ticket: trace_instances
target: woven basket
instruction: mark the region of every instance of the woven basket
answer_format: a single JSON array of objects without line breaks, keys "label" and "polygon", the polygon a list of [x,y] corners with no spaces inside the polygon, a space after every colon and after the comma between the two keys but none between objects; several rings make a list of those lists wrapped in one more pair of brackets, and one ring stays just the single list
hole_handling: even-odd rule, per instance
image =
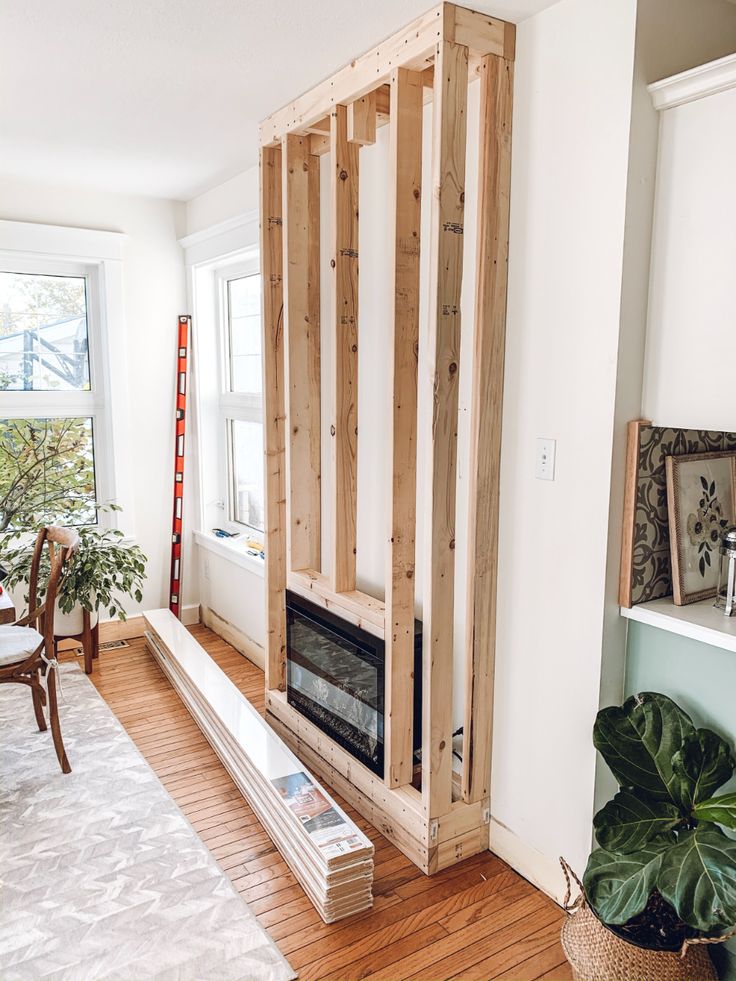
[{"label": "woven basket", "polygon": [[[561,931],[561,941],[564,952],[571,966],[575,981],[719,981],[707,945],[687,941],[682,952],[655,951],[637,946],[616,935],[602,924],[590,908],[581,885],[581,893],[573,905],[569,903],[570,889],[564,906],[568,914]],[[565,862],[562,867],[567,877],[569,868]]]}]

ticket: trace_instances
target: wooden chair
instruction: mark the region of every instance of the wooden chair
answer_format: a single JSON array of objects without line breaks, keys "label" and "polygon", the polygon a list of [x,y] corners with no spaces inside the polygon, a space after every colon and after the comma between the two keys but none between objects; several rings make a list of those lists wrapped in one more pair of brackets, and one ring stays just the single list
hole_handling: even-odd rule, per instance
[{"label": "wooden chair", "polygon": [[[47,728],[44,712],[48,694],[49,718],[55,751],[63,772],[68,773],[72,771],[64,749],[58,713],[56,683],[57,665],[54,642],[54,613],[59,583],[64,565],[77,548],[79,539],[76,531],[54,526],[39,530],[33,553],[29,586],[29,613],[12,625],[0,628],[0,683],[19,683],[28,685],[31,689],[34,710],[39,729],[44,732]],[[45,544],[49,549],[50,571],[43,604],[37,606],[39,571]]]}]

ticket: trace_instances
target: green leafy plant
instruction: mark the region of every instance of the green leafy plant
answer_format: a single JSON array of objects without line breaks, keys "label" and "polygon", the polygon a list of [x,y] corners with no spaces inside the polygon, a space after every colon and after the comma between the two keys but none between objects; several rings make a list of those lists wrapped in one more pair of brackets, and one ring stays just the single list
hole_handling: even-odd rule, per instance
[{"label": "green leafy plant", "polygon": [[0,532],[28,529],[43,524],[59,523],[79,525],[95,520],[95,482],[90,419],[81,418],[61,418],[57,419],[0,419]]},{"label": "green leafy plant", "polygon": [[[59,608],[65,613],[71,613],[77,604],[90,612],[106,611],[111,618],[127,619],[121,598],[128,595],[141,603],[147,558],[138,545],[125,544],[123,532],[116,529],[103,529],[93,526],[84,526],[77,529],[79,536],[79,545],[71,560],[66,566],[59,586],[58,597]],[[8,574],[3,586],[10,588],[29,582],[35,535],[30,540],[28,534],[17,530],[6,533],[0,540],[0,554]],[[39,578],[41,586],[46,582],[48,574],[48,553],[44,552]],[[116,504],[97,505],[98,512],[120,511]],[[44,598],[42,591],[38,602]]]},{"label": "green leafy plant", "polygon": [[600,710],[594,728],[594,743],[619,783],[620,791],[594,818],[595,836],[600,847],[591,853],[583,880],[589,902],[602,921],[626,936],[628,930],[645,927],[652,936],[652,946],[666,946],[695,933],[716,935],[736,924],[736,843],[723,829],[736,832],[736,792],[712,796],[731,776],[736,764],[731,748],[717,733],[705,728],[696,729],[688,715],[671,699],[659,693],[644,693],[631,697],[621,706]]}]

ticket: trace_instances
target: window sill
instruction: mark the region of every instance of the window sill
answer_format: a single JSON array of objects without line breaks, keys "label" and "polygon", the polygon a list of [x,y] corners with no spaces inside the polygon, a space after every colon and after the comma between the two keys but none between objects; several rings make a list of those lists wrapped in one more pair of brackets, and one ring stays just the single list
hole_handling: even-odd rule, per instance
[{"label": "window sill", "polygon": [[202,531],[194,531],[194,539],[197,545],[211,553],[218,556],[247,571],[262,578],[265,576],[265,563],[263,559],[247,554],[244,538],[232,539],[222,539],[210,532]]},{"label": "window sill", "polygon": [[637,605],[629,609],[622,608],[621,613],[624,617],[725,650],[736,653],[736,617],[725,617],[722,612],[714,607],[712,599],[680,607],[676,606],[671,597],[656,600]]}]

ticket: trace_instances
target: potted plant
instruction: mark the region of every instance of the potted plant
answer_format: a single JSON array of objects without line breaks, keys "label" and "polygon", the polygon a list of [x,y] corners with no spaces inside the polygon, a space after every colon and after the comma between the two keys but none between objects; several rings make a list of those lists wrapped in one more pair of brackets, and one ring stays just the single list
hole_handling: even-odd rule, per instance
[{"label": "potted plant", "polygon": [[706,946],[731,937],[736,919],[736,842],[727,832],[736,831],[736,793],[715,794],[732,776],[736,763],[729,743],[709,729],[695,727],[689,716],[671,699],[659,693],[644,693],[630,697],[622,707],[608,707],[597,713],[593,739],[621,788],[593,819],[598,848],[590,855],[582,884],[583,890],[563,927],[562,943],[577,980],[603,979],[607,981],[684,979],[702,981],[718,978]]},{"label": "potted plant", "polygon": [[[55,633],[59,636],[72,636],[81,633],[82,610],[88,610],[94,625],[101,610],[112,618],[126,619],[126,613],[122,603],[123,597],[128,596],[140,603],[145,572],[146,557],[139,546],[125,543],[121,530],[85,525],[78,528],[79,545],[71,561],[67,564],[59,587],[55,620]],[[8,574],[4,586],[11,588],[27,583],[29,578],[35,537],[30,540],[27,531],[13,530],[5,534],[0,549]],[[98,513],[121,510],[116,504],[96,505]],[[41,585],[44,581],[44,564],[49,560],[45,554],[41,568]]]}]

